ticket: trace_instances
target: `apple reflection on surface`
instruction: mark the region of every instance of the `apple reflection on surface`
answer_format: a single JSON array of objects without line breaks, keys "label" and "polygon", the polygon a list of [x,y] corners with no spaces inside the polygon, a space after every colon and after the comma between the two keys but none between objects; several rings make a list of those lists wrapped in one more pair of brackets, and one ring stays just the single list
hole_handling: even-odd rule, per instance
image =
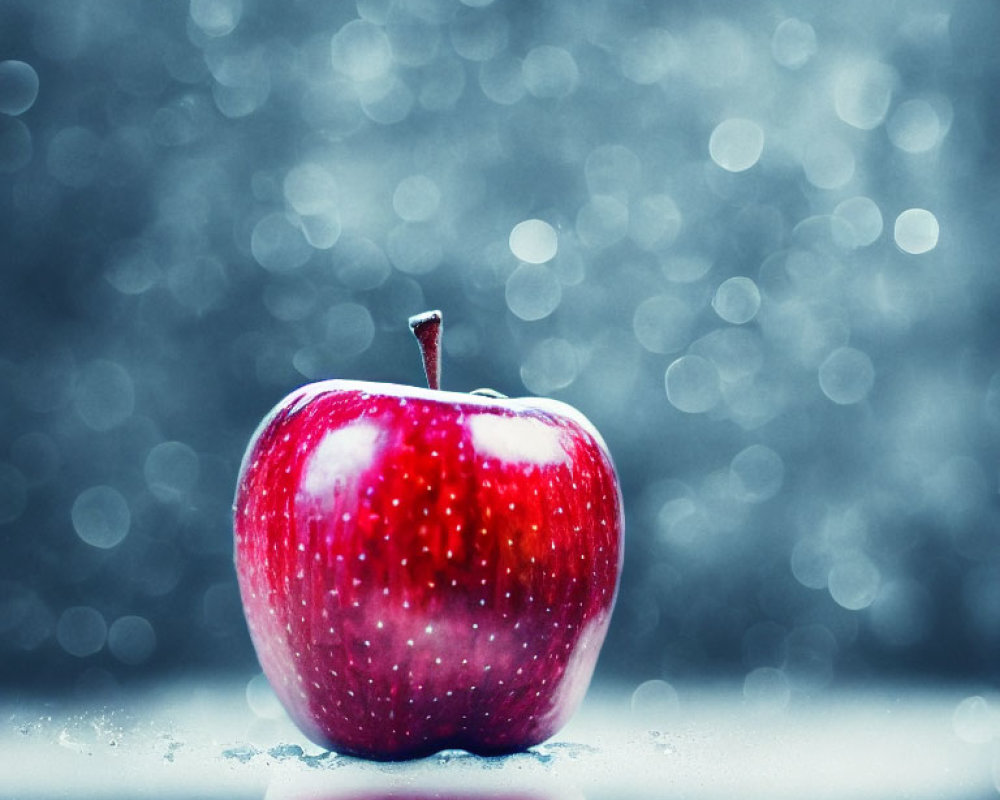
[{"label": "apple reflection on surface", "polygon": [[[449,790],[445,792],[422,791],[416,792],[405,788],[398,791],[390,791],[362,792],[347,794],[321,794],[300,798],[300,800],[483,800],[555,800],[566,796],[562,795],[531,793],[484,793],[480,791],[473,791],[463,792],[459,790]],[[577,795],[581,800],[583,796]]]},{"label": "apple reflection on surface", "polygon": [[[484,775],[481,771],[474,774],[440,774],[421,776],[409,770],[395,774],[381,774],[371,773],[338,776],[334,782],[331,775],[289,776],[273,779],[264,800],[586,800],[583,794],[573,783],[542,775]],[[330,784],[335,782],[337,788],[331,789]]]}]

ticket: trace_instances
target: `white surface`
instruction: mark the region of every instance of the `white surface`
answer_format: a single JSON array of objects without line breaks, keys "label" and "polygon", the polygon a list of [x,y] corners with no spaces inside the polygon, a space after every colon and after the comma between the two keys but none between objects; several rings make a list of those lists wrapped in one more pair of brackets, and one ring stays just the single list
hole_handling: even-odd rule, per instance
[{"label": "white surface", "polygon": [[746,697],[741,687],[676,687],[676,692],[638,693],[630,708],[629,691],[592,693],[577,716],[559,736],[531,752],[501,759],[481,759],[455,751],[414,762],[383,765],[332,755],[305,741],[283,716],[249,709],[245,683],[210,686],[173,685],[135,694],[109,708],[64,706],[39,699],[0,703],[0,796],[13,798],[98,797],[188,797],[327,798],[423,796],[570,798],[785,798],[988,797],[996,794],[993,771],[1000,731],[997,726],[997,700],[971,691],[897,688],[831,693],[810,700],[793,696],[787,708],[764,697]]}]

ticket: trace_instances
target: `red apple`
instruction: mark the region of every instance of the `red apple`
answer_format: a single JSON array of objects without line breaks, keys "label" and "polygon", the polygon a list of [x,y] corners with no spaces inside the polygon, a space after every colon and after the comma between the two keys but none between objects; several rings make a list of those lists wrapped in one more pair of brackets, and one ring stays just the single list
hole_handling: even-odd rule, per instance
[{"label": "red apple", "polygon": [[611,459],[599,434],[579,411],[551,399],[517,399],[438,391],[437,340],[440,315],[433,311],[412,321],[422,345],[431,389],[343,380],[320,381],[294,391],[272,410],[251,439],[240,472],[234,510],[236,568],[249,629],[264,672],[292,718],[309,738],[338,752],[382,760],[420,757],[448,747],[492,755],[521,751],[548,738],[564,724],[586,692],[609,622],[622,566],[623,503]]}]

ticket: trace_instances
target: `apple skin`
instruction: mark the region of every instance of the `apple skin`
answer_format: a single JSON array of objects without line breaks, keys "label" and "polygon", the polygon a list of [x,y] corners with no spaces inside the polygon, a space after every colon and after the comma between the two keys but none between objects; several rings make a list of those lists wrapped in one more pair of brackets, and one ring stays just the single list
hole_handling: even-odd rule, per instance
[{"label": "apple skin", "polygon": [[566,722],[586,692],[610,620],[622,566],[624,521],[620,488],[608,450],[594,427],[573,407],[548,399],[504,399],[378,383],[332,380],[304,386],[279,402],[252,437],[240,470],[234,509],[236,569],[249,630],[265,674],[293,720],[310,739],[337,752],[380,760],[415,759],[450,747],[490,756],[521,751],[550,737]]}]

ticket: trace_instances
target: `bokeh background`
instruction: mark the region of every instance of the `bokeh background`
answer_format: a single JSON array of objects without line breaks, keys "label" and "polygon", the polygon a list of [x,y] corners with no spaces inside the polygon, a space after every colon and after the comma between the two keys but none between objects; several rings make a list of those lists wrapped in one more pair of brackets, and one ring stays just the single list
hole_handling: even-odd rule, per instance
[{"label": "bokeh background", "polygon": [[604,433],[621,472],[628,515],[626,574],[599,676],[602,681],[741,679],[746,696],[782,699],[842,682],[879,679],[994,681],[1000,646],[1000,272],[997,267],[1000,5],[985,0],[694,2],[415,0],[266,3],[261,0],[0,0],[0,684],[5,692],[63,689],[93,698],[142,681],[257,673],[233,575],[230,505],[241,452],[261,416],[292,388],[329,376],[421,384],[424,376],[405,318],[431,307],[445,310],[444,387],[556,396],[582,409]]}]

